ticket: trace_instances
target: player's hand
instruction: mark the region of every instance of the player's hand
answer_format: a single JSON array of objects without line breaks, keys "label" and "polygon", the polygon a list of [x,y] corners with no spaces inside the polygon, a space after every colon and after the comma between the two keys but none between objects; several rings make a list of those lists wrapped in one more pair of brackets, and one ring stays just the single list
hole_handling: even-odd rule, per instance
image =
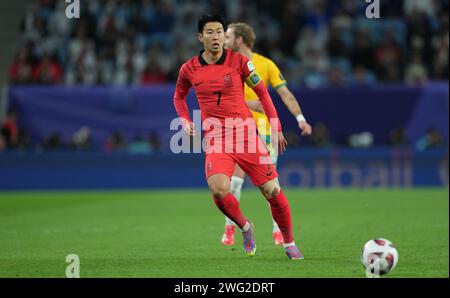
[{"label": "player's hand", "polygon": [[273,134],[272,133],[272,137],[275,136],[276,136],[275,140],[272,140],[272,143],[274,146],[278,145],[278,154],[283,154],[286,150],[287,142],[283,135],[282,131],[280,131]]},{"label": "player's hand", "polygon": [[189,122],[184,125],[184,129],[185,133],[189,135],[190,136],[195,136],[195,127],[194,122]]},{"label": "player's hand", "polygon": [[310,125],[306,122],[304,121],[300,121],[299,123],[299,127],[302,132],[301,133],[302,136],[308,136],[312,134],[312,129]]}]

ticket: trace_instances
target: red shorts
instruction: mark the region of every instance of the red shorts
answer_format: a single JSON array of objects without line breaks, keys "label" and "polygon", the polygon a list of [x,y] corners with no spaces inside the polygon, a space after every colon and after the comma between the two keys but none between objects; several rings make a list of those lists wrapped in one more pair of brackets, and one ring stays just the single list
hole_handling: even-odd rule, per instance
[{"label": "red shorts", "polygon": [[216,153],[214,152],[206,154],[205,163],[205,169],[206,179],[215,174],[223,174],[231,178],[233,174],[236,164],[238,164],[241,168],[251,179],[254,185],[259,186],[271,180],[275,179],[278,175],[269,153],[265,150],[257,150],[257,153],[238,153],[234,152],[230,153],[222,152],[224,153]]}]

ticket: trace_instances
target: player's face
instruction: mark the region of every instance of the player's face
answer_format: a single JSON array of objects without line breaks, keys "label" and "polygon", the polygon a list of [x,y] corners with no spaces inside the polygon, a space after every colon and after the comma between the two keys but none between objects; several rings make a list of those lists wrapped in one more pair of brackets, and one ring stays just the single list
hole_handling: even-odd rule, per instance
[{"label": "player's face", "polygon": [[224,45],[225,35],[223,27],[220,22],[210,22],[205,25],[202,33],[198,35],[200,41],[203,43],[205,50],[210,52],[215,53],[222,51]]},{"label": "player's face", "polygon": [[236,51],[238,50],[238,47],[235,34],[234,33],[234,29],[230,28],[228,28],[226,32],[225,39],[225,47],[233,50]]}]

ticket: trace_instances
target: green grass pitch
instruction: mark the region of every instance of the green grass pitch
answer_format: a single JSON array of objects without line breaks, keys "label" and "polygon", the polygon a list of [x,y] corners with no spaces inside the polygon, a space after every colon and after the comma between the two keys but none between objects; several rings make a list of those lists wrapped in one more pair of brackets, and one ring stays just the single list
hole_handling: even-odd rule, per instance
[{"label": "green grass pitch", "polygon": [[219,242],[223,231],[224,219],[214,204],[207,190],[153,191],[35,192],[0,192],[0,277],[65,277],[66,256],[73,253],[80,257],[80,277],[366,277],[359,259],[362,247],[369,238],[383,237],[392,241],[399,250],[399,264],[387,277],[449,277],[449,241],[448,188],[399,190],[297,189],[284,190],[291,203],[296,241],[305,256],[305,260],[289,260],[281,247],[272,244],[270,215],[267,203],[257,191],[250,189],[243,190],[241,206],[247,217],[255,222],[256,256],[248,257],[243,253],[241,235],[237,233],[237,244],[233,247],[224,247]]}]

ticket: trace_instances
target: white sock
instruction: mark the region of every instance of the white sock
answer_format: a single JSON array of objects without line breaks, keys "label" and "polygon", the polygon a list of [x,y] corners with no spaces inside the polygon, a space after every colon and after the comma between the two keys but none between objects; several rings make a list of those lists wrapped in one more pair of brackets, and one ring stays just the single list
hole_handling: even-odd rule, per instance
[{"label": "white sock", "polygon": [[232,221],[232,220],[227,217],[225,217],[226,222],[226,226],[232,226],[236,224]]},{"label": "white sock", "polygon": [[290,242],[292,243],[283,244],[284,248],[289,248],[287,247],[295,246],[295,242]]},{"label": "white sock", "polygon": [[[236,176],[232,176],[231,180],[231,184],[230,191],[237,200],[240,201],[241,191],[244,181],[245,180],[241,178]],[[232,220],[227,217],[225,217],[226,223],[226,225],[233,225],[235,224]]]},{"label": "white sock", "polygon": [[279,232],[280,230],[275,220],[272,218],[273,224],[273,232]]},{"label": "white sock", "polygon": [[[279,227],[275,220],[274,220],[272,216],[273,231],[273,233],[276,232],[280,231]],[[268,203],[269,209],[270,211],[270,203]]]},{"label": "white sock", "polygon": [[230,192],[235,196],[238,201],[240,200],[241,192],[242,187],[244,182],[244,179],[236,176],[232,176],[231,181]]},{"label": "white sock", "polygon": [[250,228],[251,226],[249,222],[247,220],[243,228],[242,229],[243,232],[247,232]]}]

